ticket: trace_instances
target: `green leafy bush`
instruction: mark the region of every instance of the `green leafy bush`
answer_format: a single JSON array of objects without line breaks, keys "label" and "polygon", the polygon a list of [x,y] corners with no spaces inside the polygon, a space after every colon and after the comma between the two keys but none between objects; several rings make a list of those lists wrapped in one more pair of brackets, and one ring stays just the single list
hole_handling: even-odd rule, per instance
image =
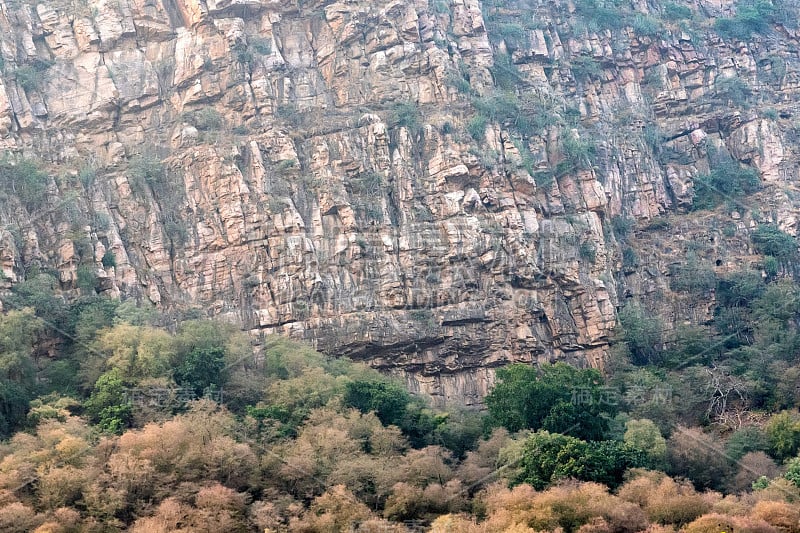
[{"label": "green leafy bush", "polygon": [[571,71],[577,80],[589,80],[599,78],[603,71],[601,65],[595,58],[587,56],[578,56],[570,60]]},{"label": "green leafy bush", "polygon": [[187,120],[200,131],[215,131],[221,129],[224,124],[223,116],[215,109],[211,107],[205,107],[205,108],[185,114]]},{"label": "green leafy bush", "polygon": [[667,2],[664,7],[664,14],[668,20],[676,21],[680,20],[691,19],[693,15],[691,10],[689,7],[671,2]]},{"label": "green leafy bush", "polygon": [[585,481],[592,481],[616,487],[623,481],[624,474],[628,469],[644,465],[647,461],[645,454],[617,441],[601,441],[587,442],[574,437],[543,431],[539,431],[529,436],[524,443],[519,475],[513,481],[519,483],[528,483],[536,489],[541,490],[556,482],[570,478]]},{"label": "green leafy bush", "polygon": [[497,383],[486,398],[486,402],[492,422],[511,431],[526,429],[542,429],[559,432],[569,432],[579,437],[594,440],[601,439],[608,428],[608,419],[616,413],[616,404],[608,399],[601,375],[594,369],[578,369],[563,363],[543,366],[540,371],[533,367],[519,364],[511,365],[497,371]]},{"label": "green leafy bush", "polygon": [[664,30],[663,26],[659,20],[647,15],[636,13],[630,21],[631,26],[636,34],[639,35],[646,36],[654,38],[659,37],[663,34]]},{"label": "green leafy bush", "polygon": [[710,174],[697,176],[694,183],[694,192],[692,209],[697,210],[714,208],[725,200],[733,201],[747,194],[755,192],[760,186],[759,176],[755,169],[748,167],[744,167],[729,157],[721,157],[714,163]]},{"label": "green leafy bush", "polygon": [[21,66],[13,71],[13,75],[25,92],[40,90],[45,80],[46,72],[53,64],[51,61],[37,60],[31,64]]},{"label": "green leafy bush", "polygon": [[593,265],[596,261],[597,257],[597,251],[595,246],[591,241],[586,241],[580,244],[579,251],[579,256]]},{"label": "green leafy bush", "polygon": [[618,30],[624,27],[624,13],[613,0],[578,0],[575,4],[576,12],[596,29]]},{"label": "green leafy bush", "polygon": [[486,117],[482,115],[477,115],[468,122],[467,129],[472,138],[479,142],[484,140],[486,133],[486,129],[488,122]]},{"label": "green leafy bush", "polygon": [[645,365],[659,362],[662,356],[663,332],[663,325],[659,319],[646,312],[641,306],[635,303],[629,303],[620,311],[618,315],[622,329],[622,337],[630,350],[632,362],[637,365]]},{"label": "green leafy bush", "polygon": [[119,433],[130,425],[132,418],[132,406],[128,403],[126,393],[126,385],[118,369],[113,369],[100,377],[97,381],[91,396],[84,404],[87,415],[101,430],[112,433]]},{"label": "green leafy bush", "polygon": [[797,256],[798,252],[798,244],[796,239],[773,225],[761,224],[755,229],[751,235],[751,241],[758,252],[765,255],[773,257],[783,264],[791,263]]},{"label": "green leafy bush", "polygon": [[513,62],[508,54],[499,54],[494,57],[494,62],[490,69],[495,85],[499,88],[506,91],[514,91],[523,79],[517,67]]},{"label": "green leafy bush", "polygon": [[111,249],[107,249],[103,256],[101,260],[103,267],[108,268],[112,267],[116,267],[116,262],[114,253]]},{"label": "green leafy bush", "polygon": [[401,102],[393,105],[391,112],[390,119],[393,124],[399,127],[406,127],[411,133],[415,134],[421,131],[422,125],[422,117],[418,105],[413,102]]},{"label": "green leafy bush", "polygon": [[589,141],[581,139],[573,132],[568,130],[564,130],[559,137],[560,146],[564,159],[558,166],[557,171],[559,174],[563,174],[580,170],[592,168],[595,159],[596,147]]},{"label": "green leafy bush", "polygon": [[749,105],[749,101],[752,95],[752,90],[747,82],[738,77],[720,77],[715,80],[715,86],[719,102],[724,102],[723,99],[727,99],[734,105],[747,108]]}]

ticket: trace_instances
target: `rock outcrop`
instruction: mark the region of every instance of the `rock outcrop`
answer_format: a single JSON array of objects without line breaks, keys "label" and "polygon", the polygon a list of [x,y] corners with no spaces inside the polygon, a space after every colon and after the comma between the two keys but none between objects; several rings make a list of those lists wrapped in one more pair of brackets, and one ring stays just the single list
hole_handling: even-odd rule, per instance
[{"label": "rock outcrop", "polygon": [[[710,298],[690,298],[670,285],[671,266],[689,251],[704,265],[721,272],[750,259],[746,234],[757,220],[770,220],[796,233],[798,59],[798,30],[780,26],[746,44],[715,36],[706,15],[730,13],[731,6],[697,4],[694,24],[665,19],[656,33],[637,23],[610,30],[596,27],[569,3],[353,0],[97,0],[70,2],[47,0],[40,4],[0,1],[0,52],[4,61],[0,101],[0,144],[11,160],[36,159],[49,173],[46,194],[33,206],[9,189],[0,205],[0,266],[6,287],[23,279],[32,266],[54,269],[65,293],[77,295],[80,270],[93,272],[96,290],[112,297],[148,299],[166,309],[195,309],[238,322],[255,336],[277,332],[310,341],[324,351],[360,359],[406,379],[410,387],[447,402],[477,403],[491,385],[494,368],[512,361],[568,361],[602,368],[622,301],[638,297],[675,324],[708,319]],[[758,170],[763,189],[751,197],[705,213],[690,213],[697,176],[710,172],[721,153]],[[642,20],[657,20],[657,6],[637,2],[628,9]],[[638,229],[624,238],[619,223],[631,219]]]}]

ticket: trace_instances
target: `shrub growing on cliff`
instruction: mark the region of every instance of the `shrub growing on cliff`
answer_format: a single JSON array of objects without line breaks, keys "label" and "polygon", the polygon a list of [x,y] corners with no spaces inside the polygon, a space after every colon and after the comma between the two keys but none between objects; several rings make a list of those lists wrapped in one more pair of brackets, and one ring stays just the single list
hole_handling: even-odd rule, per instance
[{"label": "shrub growing on cliff", "polygon": [[610,30],[621,29],[624,25],[624,19],[622,11],[618,8],[616,2],[605,0],[578,0],[575,4],[576,12],[586,20],[592,30],[599,30],[606,29]]},{"label": "shrub growing on cliff", "polygon": [[490,68],[491,73],[496,87],[508,91],[514,90],[524,80],[517,67],[513,62],[508,54],[498,54],[494,59],[494,63]]},{"label": "shrub growing on cliff", "polygon": [[658,318],[652,316],[644,311],[640,305],[633,303],[625,306],[618,315],[622,329],[622,337],[630,350],[632,362],[636,365],[645,365],[659,362],[662,358],[663,330],[663,325]]},{"label": "shrub growing on cliff", "polygon": [[557,173],[562,175],[568,173],[592,168],[595,159],[596,147],[589,141],[581,139],[574,131],[564,130],[559,136],[559,142],[564,159],[557,165]]},{"label": "shrub growing on cliff", "polygon": [[787,267],[797,258],[798,252],[798,244],[796,239],[773,225],[761,224],[755,229],[751,235],[751,241],[758,252],[764,255],[776,258],[782,266]]},{"label": "shrub growing on cliff", "polygon": [[3,157],[0,161],[0,184],[4,190],[16,195],[29,211],[40,205],[45,198],[48,182],[48,176],[41,171],[36,163],[28,159],[24,159],[15,162]]},{"label": "shrub growing on cliff", "polygon": [[391,110],[390,119],[393,124],[399,127],[405,127],[413,135],[418,134],[422,128],[422,117],[418,105],[413,102],[401,102],[394,105]]},{"label": "shrub growing on cliff", "polygon": [[488,122],[485,116],[479,114],[472,118],[469,122],[467,126],[467,130],[471,137],[476,141],[481,142],[484,140],[486,133],[486,127]]},{"label": "shrub growing on cliff", "polygon": [[599,78],[602,73],[602,68],[598,61],[595,58],[587,56],[578,56],[571,60],[570,64],[572,72],[576,79],[585,81],[594,78]]},{"label": "shrub growing on cliff", "polygon": [[20,86],[27,92],[34,91],[40,89],[45,80],[46,71],[53,63],[49,61],[37,60],[32,64],[21,66],[14,71],[13,74]]},{"label": "shrub growing on cliff", "polygon": [[754,33],[763,34],[768,32],[771,24],[775,23],[775,6],[770,2],[763,0],[746,0],[737,3],[735,16],[731,18],[719,18],[715,20],[715,29],[723,37],[747,42]]},{"label": "shrub growing on cliff", "polygon": [[694,192],[692,210],[711,209],[725,201],[735,201],[744,195],[752,193],[759,189],[760,181],[757,171],[749,167],[744,167],[730,157],[724,156],[712,162],[712,171],[707,175],[700,175],[695,178],[694,185]]}]

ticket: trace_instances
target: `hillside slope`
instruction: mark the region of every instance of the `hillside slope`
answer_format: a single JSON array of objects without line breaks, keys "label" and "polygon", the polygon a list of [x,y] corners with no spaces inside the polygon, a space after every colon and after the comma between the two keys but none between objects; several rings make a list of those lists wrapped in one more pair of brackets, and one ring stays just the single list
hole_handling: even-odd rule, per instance
[{"label": "hillside slope", "polygon": [[68,298],[92,291],[151,301],[168,311],[232,318],[254,335],[282,333],[384,369],[443,402],[475,403],[488,392],[494,368],[511,361],[560,360],[602,368],[622,304],[633,299],[654,310],[670,325],[705,323],[713,308],[713,289],[698,274],[761,265],[747,235],[760,222],[771,222],[792,235],[797,232],[797,96],[800,84],[798,9],[788,4],[739,6],[724,1],[693,4],[444,0],[392,1],[184,0],[61,2],[0,2],[0,50],[3,60],[0,94],[0,144],[7,155],[0,169],[4,197],[0,204],[0,264],[6,289],[38,272],[53,271]]}]

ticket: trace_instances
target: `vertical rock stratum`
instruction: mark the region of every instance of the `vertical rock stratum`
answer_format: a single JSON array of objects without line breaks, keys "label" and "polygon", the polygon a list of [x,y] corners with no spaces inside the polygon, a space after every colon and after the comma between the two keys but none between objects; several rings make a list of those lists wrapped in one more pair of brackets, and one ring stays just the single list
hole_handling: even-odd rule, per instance
[{"label": "vertical rock stratum", "polygon": [[[0,264],[5,290],[35,272],[52,271],[68,298],[87,290],[150,301],[167,310],[193,310],[235,321],[254,334],[279,333],[310,341],[324,351],[360,359],[404,378],[411,387],[445,402],[475,403],[488,391],[494,368],[512,361],[566,360],[602,368],[619,306],[627,299],[639,299],[672,324],[708,320],[714,291],[687,289],[675,280],[756,261],[746,235],[761,220],[797,233],[799,43],[796,8],[787,5],[756,31],[722,31],[741,22],[734,3],[709,1],[690,4],[449,0],[386,1],[242,0],[90,0],[0,1],[0,142],[5,153],[0,204]],[[712,184],[719,197],[710,210],[698,211],[698,190],[721,169],[734,174],[754,170],[747,197]]]}]

